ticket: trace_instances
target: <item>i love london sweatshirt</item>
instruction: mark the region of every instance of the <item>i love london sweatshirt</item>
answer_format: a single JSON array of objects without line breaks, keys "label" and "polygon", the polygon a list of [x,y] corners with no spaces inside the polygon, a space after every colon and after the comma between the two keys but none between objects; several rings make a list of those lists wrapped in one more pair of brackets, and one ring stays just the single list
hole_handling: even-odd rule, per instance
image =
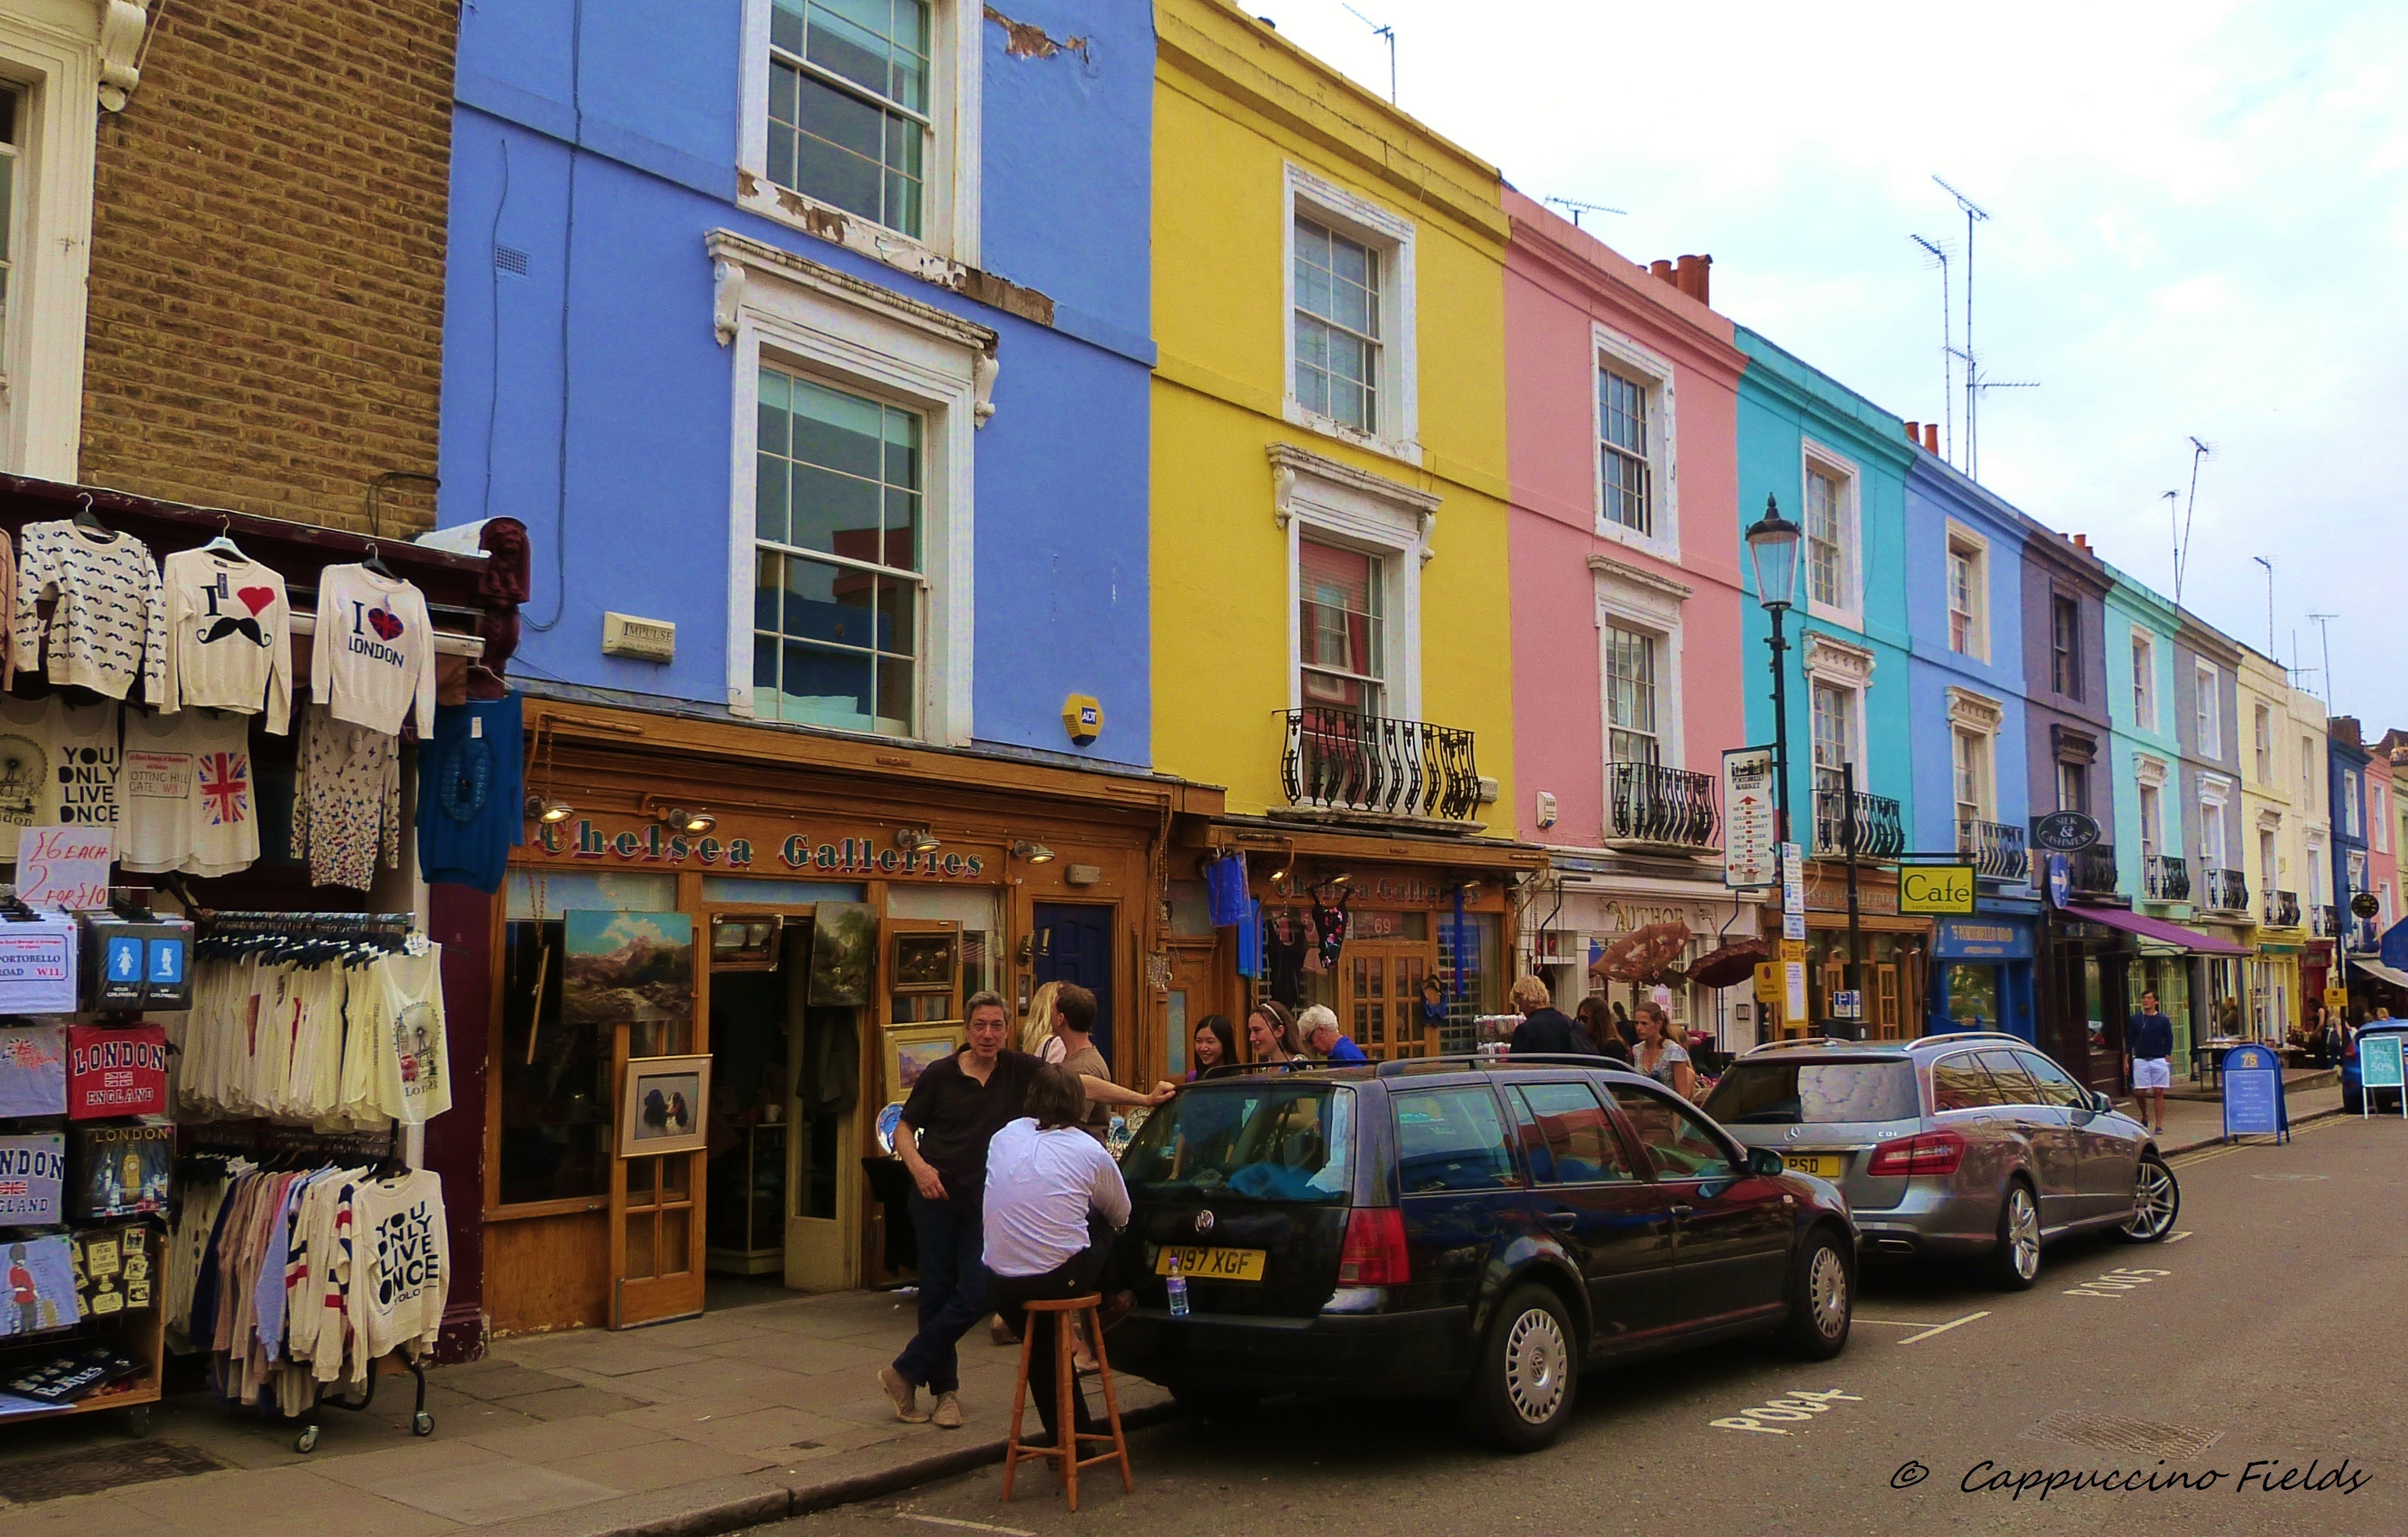
[{"label": "i love london sweatshirt", "polygon": [[414,707],[420,736],[430,736],[434,725],[437,688],[433,633],[423,596],[407,580],[380,578],[361,564],[328,567],[321,573],[308,681],[313,698],[328,705],[334,719],[396,736]]},{"label": "i love london sweatshirt", "polygon": [[278,572],[245,558],[200,548],[171,553],[165,561],[167,639],[160,712],[173,712],[184,706],[229,711],[247,715],[265,712],[267,732],[283,736],[289,729],[293,676],[290,618],[285,583]]}]

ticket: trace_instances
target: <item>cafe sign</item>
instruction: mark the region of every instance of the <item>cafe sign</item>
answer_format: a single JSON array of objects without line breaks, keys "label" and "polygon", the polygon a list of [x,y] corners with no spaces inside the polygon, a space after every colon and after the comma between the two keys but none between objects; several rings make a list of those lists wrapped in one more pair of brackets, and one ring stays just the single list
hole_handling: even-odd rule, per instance
[{"label": "cafe sign", "polygon": [[1975,910],[1975,871],[1971,865],[1903,866],[1899,874],[1898,912],[1909,914],[1970,914]]},{"label": "cafe sign", "polygon": [[777,843],[767,858],[758,857],[753,839],[694,837],[654,824],[607,832],[588,818],[570,823],[533,824],[534,844],[549,855],[580,862],[707,868],[740,871],[767,869],[835,876],[976,880],[983,878],[989,862],[982,854],[942,850],[905,850],[868,835],[822,839],[808,833],[793,833]]}]

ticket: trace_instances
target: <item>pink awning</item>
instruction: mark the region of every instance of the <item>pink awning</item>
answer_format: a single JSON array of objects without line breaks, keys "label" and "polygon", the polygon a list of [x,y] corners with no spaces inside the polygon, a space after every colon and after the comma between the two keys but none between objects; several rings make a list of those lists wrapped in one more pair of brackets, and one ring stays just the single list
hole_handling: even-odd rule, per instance
[{"label": "pink awning", "polygon": [[2244,956],[2254,953],[2244,947],[2175,924],[2122,909],[2070,906],[2062,910],[2072,917],[2103,925],[2201,955]]}]

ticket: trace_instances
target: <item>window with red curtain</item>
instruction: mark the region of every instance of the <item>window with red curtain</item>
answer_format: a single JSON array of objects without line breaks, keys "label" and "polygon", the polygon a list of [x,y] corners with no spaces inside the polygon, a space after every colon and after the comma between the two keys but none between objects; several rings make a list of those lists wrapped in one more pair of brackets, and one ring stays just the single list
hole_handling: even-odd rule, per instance
[{"label": "window with red curtain", "polygon": [[1303,540],[1298,554],[1300,692],[1302,704],[1368,714],[1382,714],[1384,659],[1379,559],[1365,553]]}]

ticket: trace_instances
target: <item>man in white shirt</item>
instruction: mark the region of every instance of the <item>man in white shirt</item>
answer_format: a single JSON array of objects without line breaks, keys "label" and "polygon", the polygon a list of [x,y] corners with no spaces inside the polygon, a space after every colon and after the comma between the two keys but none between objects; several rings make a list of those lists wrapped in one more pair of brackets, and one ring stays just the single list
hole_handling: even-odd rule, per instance
[{"label": "man in white shirt", "polygon": [[[1081,1079],[1062,1066],[1045,1065],[1037,1071],[1024,1101],[1029,1115],[1010,1122],[994,1135],[989,1146],[983,1221],[987,1294],[1009,1328],[1025,1334],[1028,1302],[1072,1298],[1096,1291],[1116,1231],[1130,1218],[1130,1200],[1116,1164],[1101,1144],[1080,1128],[1088,1103]],[[1051,1338],[1033,1341],[1027,1384],[1049,1438],[1058,1437],[1055,1350]],[[1105,1297],[1098,1322],[1107,1331],[1133,1308],[1134,1295],[1125,1290]],[[1074,1381],[1072,1394],[1078,1430],[1096,1429],[1082,1394]]]}]

